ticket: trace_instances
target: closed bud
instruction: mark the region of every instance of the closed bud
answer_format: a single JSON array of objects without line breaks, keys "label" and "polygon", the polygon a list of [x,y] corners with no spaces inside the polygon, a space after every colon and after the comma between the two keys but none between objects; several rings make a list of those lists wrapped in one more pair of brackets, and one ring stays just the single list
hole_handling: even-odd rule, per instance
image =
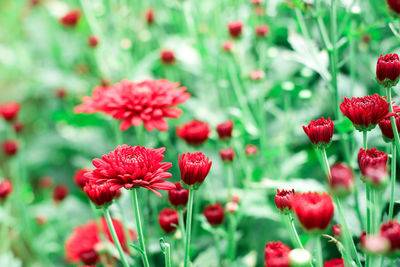
[{"label": "closed bud", "polygon": [[221,204],[217,203],[215,204],[207,205],[203,212],[203,214],[206,218],[209,223],[213,226],[217,226],[222,224],[225,216],[225,213],[223,208]]},{"label": "closed bud", "polygon": [[305,249],[301,249],[297,248],[290,251],[289,254],[290,267],[301,267],[310,266],[310,265],[312,261],[312,257],[310,253]]},{"label": "closed bud", "polygon": [[388,54],[384,56],[382,55],[381,55],[377,62],[376,73],[376,77],[379,84],[385,87],[391,87],[395,86],[398,82],[400,77],[400,63],[399,58],[397,54]]},{"label": "closed bud", "polygon": [[225,149],[221,149],[219,153],[220,153],[220,156],[223,162],[232,162],[234,160],[235,156],[234,150],[231,148],[227,148]]},{"label": "closed bud", "polygon": [[175,231],[177,226],[179,225],[179,216],[177,211],[172,209],[164,208],[160,213],[158,219],[160,226],[164,232],[169,233],[171,233]]},{"label": "closed bud", "polygon": [[329,182],[331,192],[335,195],[341,197],[349,195],[352,191],[354,186],[354,180],[355,182],[353,171],[350,166],[344,163],[337,163],[331,167],[331,176]]}]

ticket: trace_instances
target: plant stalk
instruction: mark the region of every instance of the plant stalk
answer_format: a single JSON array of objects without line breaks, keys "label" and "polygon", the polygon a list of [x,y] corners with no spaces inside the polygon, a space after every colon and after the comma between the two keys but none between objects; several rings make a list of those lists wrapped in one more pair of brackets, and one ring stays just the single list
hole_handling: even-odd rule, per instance
[{"label": "plant stalk", "polygon": [[144,240],[144,236],[141,221],[141,216],[140,214],[137,188],[133,188],[132,191],[132,199],[135,212],[136,223],[137,225],[138,236],[140,247],[142,251],[142,260],[145,267],[150,267],[149,262],[146,250],[146,248]]},{"label": "plant stalk", "polygon": [[187,211],[188,209],[187,215],[186,228],[187,226],[186,232],[185,251],[185,256],[184,267],[188,267],[189,266],[190,258],[190,254],[189,256],[190,250],[191,228],[192,220],[193,205],[194,195],[194,191],[193,189],[189,189],[189,197],[188,206]]}]

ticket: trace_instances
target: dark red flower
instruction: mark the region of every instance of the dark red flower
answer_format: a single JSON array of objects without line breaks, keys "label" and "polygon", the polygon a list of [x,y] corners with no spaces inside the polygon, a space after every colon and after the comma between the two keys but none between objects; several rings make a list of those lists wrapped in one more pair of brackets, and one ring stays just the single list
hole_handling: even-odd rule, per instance
[{"label": "dark red flower", "polygon": [[89,171],[91,171],[88,169],[79,169],[75,171],[74,178],[73,178],[76,184],[82,189],[86,184],[88,180],[85,176],[85,174]]},{"label": "dark red flower", "polygon": [[339,259],[333,259],[329,261],[327,261],[325,262],[323,267],[345,267],[344,262],[344,261],[345,260],[337,258]]},{"label": "dark red flower", "polygon": [[255,32],[258,37],[264,37],[268,35],[269,33],[269,26],[264,24],[262,25],[260,25],[255,28]]},{"label": "dark red flower", "polygon": [[116,196],[117,191],[113,190],[111,190],[112,185],[106,182],[101,184],[97,184],[91,181],[87,183],[86,184],[83,189],[86,194],[93,203],[98,206],[106,206],[110,204]]},{"label": "dark red flower", "polygon": [[258,149],[255,145],[249,144],[247,146],[246,144],[245,150],[245,154],[248,156],[253,156],[257,155],[258,151]]},{"label": "dark red flower", "polygon": [[67,186],[63,184],[58,184],[53,190],[53,200],[57,203],[62,201],[68,196],[69,192],[69,190]]},{"label": "dark red flower", "polygon": [[216,129],[219,137],[221,139],[228,139],[232,137],[233,123],[232,119],[217,125]]},{"label": "dark red flower", "polygon": [[179,225],[179,216],[177,211],[172,209],[166,208],[159,213],[158,219],[160,226],[164,232],[169,233],[171,233],[175,231],[177,226]]},{"label": "dark red flower", "polygon": [[188,197],[189,191],[183,188],[180,182],[175,183],[175,185],[176,188],[168,190],[168,198],[171,205],[177,208],[184,208],[186,205],[188,201]]},{"label": "dark red flower", "polygon": [[307,135],[312,143],[314,145],[318,147],[326,147],[330,145],[332,138],[334,130],[334,125],[332,121],[331,121],[329,117],[326,121],[323,116],[321,119],[315,121],[313,120],[312,119],[308,126],[303,126],[303,130]]},{"label": "dark red flower", "polygon": [[50,177],[42,177],[39,181],[39,183],[40,187],[44,188],[48,188],[52,186],[53,184],[53,179]]},{"label": "dark red flower", "polygon": [[[379,126],[381,130],[383,136],[387,139],[392,140],[394,139],[394,135],[392,126],[391,122],[390,117],[386,117],[379,122]],[[400,132],[400,117],[397,113],[392,116],[394,116],[396,125],[398,132]]]},{"label": "dark red flower", "polygon": [[311,231],[324,231],[329,225],[333,217],[334,212],[334,208],[331,197],[325,193],[309,192],[307,193],[296,193],[292,199],[291,206],[294,212],[300,223],[306,230]]},{"label": "dark red flower", "polygon": [[261,0],[251,0],[251,3],[256,6],[262,5],[261,4]]},{"label": "dark red flower", "polygon": [[19,121],[14,121],[13,124],[13,128],[16,133],[19,133],[23,131],[25,126],[23,122]]},{"label": "dark red flower", "polygon": [[371,130],[384,118],[389,115],[389,105],[386,100],[377,94],[372,95],[368,95],[364,97],[354,97],[350,99],[345,97],[343,102],[340,105],[340,109],[345,116],[350,119],[357,130],[362,131],[367,131]]},{"label": "dark red flower", "polygon": [[379,165],[375,165],[369,166],[366,169],[366,174],[361,176],[362,180],[370,185],[375,188],[380,189],[385,188],[389,181],[389,175],[387,167],[384,163]]},{"label": "dark red flower", "polygon": [[179,155],[179,160],[178,158],[182,182],[189,186],[192,186],[196,188],[202,183],[208,174],[210,170],[212,163],[202,152],[197,152],[191,153],[187,152],[189,153]]},{"label": "dark red flower", "polygon": [[394,220],[392,220],[382,224],[379,231],[380,235],[388,239],[390,243],[390,251],[393,252],[400,252],[400,223]]},{"label": "dark red flower", "polygon": [[400,14],[400,1],[398,0],[386,0],[387,5],[388,5],[391,10],[398,14]]},{"label": "dark red flower", "polygon": [[221,204],[217,203],[215,204],[211,204],[206,206],[203,212],[203,214],[206,218],[209,223],[214,226],[218,226],[218,225],[222,224],[223,220],[224,220],[225,214],[224,210]]},{"label": "dark red flower", "polygon": [[75,113],[88,113],[103,112],[110,115],[116,119],[123,120],[119,129],[125,130],[132,126],[138,126],[143,122],[145,128],[149,131],[156,129],[165,132],[168,128],[168,124],[165,118],[177,118],[181,115],[182,111],[176,106],[185,102],[190,96],[185,87],[178,87],[180,83],[174,83],[167,80],[147,80],[140,82],[134,82],[127,80],[123,80],[111,87],[97,87],[93,90],[92,97],[84,97],[82,105],[75,107]]},{"label": "dark red flower", "polygon": [[400,77],[400,63],[398,55],[394,53],[394,54],[381,55],[377,62],[376,73],[377,80],[379,84],[385,87],[391,87],[395,86],[398,82]]},{"label": "dark red flower", "polygon": [[68,27],[72,27],[76,26],[79,21],[81,16],[81,12],[78,10],[71,10],[62,17],[61,17],[60,21],[64,26]]},{"label": "dark red flower", "polygon": [[117,190],[123,187],[130,189],[134,187],[143,187],[152,191],[161,197],[161,194],[156,190],[168,190],[176,187],[173,183],[162,180],[171,177],[171,174],[165,171],[171,168],[172,164],[168,162],[162,162],[164,155],[165,148],[156,149],[137,146],[120,145],[115,150],[110,152],[106,155],[103,155],[101,159],[96,158],[92,162],[96,169],[88,172],[84,175],[89,179],[94,179],[98,183],[108,182],[112,185],[110,190]]},{"label": "dark red flower", "polygon": [[331,176],[329,181],[330,189],[332,193],[338,196],[346,196],[351,193],[354,186],[354,175],[353,171],[351,167],[344,163],[339,162],[331,166]]},{"label": "dark red flower", "polygon": [[18,150],[19,146],[19,144],[17,140],[5,140],[4,142],[3,140],[2,146],[3,152],[8,156],[12,156],[16,154]]},{"label": "dark red flower", "polygon": [[289,247],[278,241],[279,242],[270,242],[266,244],[265,249],[265,260],[264,267],[290,267],[289,252],[291,251]]},{"label": "dark red flower", "polygon": [[219,151],[221,159],[223,160],[221,161],[227,162],[231,162],[233,161],[235,157],[235,153],[233,149],[231,148],[225,148],[227,149],[222,149]]},{"label": "dark red flower", "polygon": [[160,52],[160,56],[161,60],[164,64],[171,64],[175,62],[176,61],[174,53],[172,50],[164,50]]},{"label": "dark red flower", "polygon": [[16,118],[20,110],[20,104],[17,102],[9,102],[1,104],[0,109],[0,114],[5,120],[10,121]]},{"label": "dark red flower", "polygon": [[91,35],[93,36],[89,36],[88,39],[88,45],[91,47],[96,47],[98,45],[99,41],[99,39],[95,36]]},{"label": "dark red flower", "polygon": [[60,99],[64,99],[67,95],[67,92],[65,88],[59,87],[61,88],[57,88],[55,92],[55,97]]},{"label": "dark red flower", "polygon": [[250,79],[254,81],[258,81],[264,78],[265,74],[264,71],[260,70],[255,70],[251,72],[250,75]]},{"label": "dark red flower", "polygon": [[333,225],[332,228],[332,233],[336,238],[340,238],[341,236],[341,226],[337,224],[338,225]]},{"label": "dark red flower", "polygon": [[11,193],[13,189],[12,185],[9,179],[4,179],[0,180],[0,201],[5,200]]},{"label": "dark red flower", "polygon": [[240,21],[236,21],[228,23],[228,27],[229,33],[232,38],[239,38],[242,33],[243,23]]},{"label": "dark red flower", "polygon": [[222,46],[222,49],[226,52],[232,52],[234,48],[235,44],[234,41],[230,40],[226,41],[225,41]]},{"label": "dark red flower", "polygon": [[387,238],[380,235],[373,235],[375,234],[370,235],[366,235],[365,230],[360,237],[360,244],[363,251],[368,254],[373,255],[383,255],[387,253],[389,251],[390,247],[390,242]]},{"label": "dark red flower", "polygon": [[380,166],[384,166],[386,169],[386,167],[388,156],[385,152],[377,150],[376,148],[368,149],[364,150],[366,149],[361,148],[358,154],[358,161],[360,170],[363,176],[368,176],[368,169],[376,168]]},{"label": "dark red flower", "polygon": [[294,189],[290,190],[281,190],[277,189],[277,193],[275,196],[275,204],[278,209],[282,212],[287,213],[291,210],[291,205],[290,203],[295,193]]},{"label": "dark red flower", "polygon": [[186,123],[182,126],[178,126],[177,129],[177,135],[184,140],[189,144],[195,146],[203,144],[208,138],[210,133],[210,129],[208,124],[202,121],[197,120],[193,120],[190,122]]},{"label": "dark red flower", "polygon": [[225,206],[225,210],[229,213],[235,213],[237,211],[239,207],[238,203],[231,201],[233,202],[228,202]]},{"label": "dark red flower", "polygon": [[145,18],[148,25],[150,25],[154,23],[155,15],[155,11],[153,9],[149,8],[145,13]]}]

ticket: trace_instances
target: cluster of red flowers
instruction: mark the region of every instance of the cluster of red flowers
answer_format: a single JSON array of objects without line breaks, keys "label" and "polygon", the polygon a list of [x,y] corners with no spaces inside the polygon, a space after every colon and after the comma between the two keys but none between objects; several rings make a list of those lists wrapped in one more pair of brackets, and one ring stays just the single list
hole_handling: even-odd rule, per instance
[{"label": "cluster of red flowers", "polygon": [[400,223],[394,220],[392,220],[382,224],[379,229],[379,233],[377,234],[367,235],[365,231],[361,234],[360,239],[360,243],[364,251],[369,254],[376,255],[385,255],[394,258],[400,255]]}]

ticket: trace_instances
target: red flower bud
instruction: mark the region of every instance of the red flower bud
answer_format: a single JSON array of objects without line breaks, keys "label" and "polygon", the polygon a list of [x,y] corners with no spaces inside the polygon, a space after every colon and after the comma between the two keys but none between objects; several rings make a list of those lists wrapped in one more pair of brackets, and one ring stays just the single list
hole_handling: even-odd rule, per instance
[{"label": "red flower bud", "polygon": [[265,260],[264,267],[290,267],[290,262],[289,258],[290,248],[278,241],[279,242],[270,242],[266,244],[265,249]]},{"label": "red flower bud", "polygon": [[255,145],[249,144],[247,146],[246,144],[245,150],[245,154],[248,156],[253,156],[257,155],[258,151],[258,149]]},{"label": "red flower bud", "polygon": [[400,14],[400,1],[398,0],[386,0],[386,2],[390,9],[394,12],[398,14]]},{"label": "red flower bud", "polygon": [[[391,142],[394,138],[394,135],[392,126],[391,122],[390,117],[386,117],[379,122],[379,128],[380,128],[385,141],[386,141],[385,138],[390,140]],[[396,125],[398,132],[400,132],[400,117],[397,113],[392,116],[394,116]]]},{"label": "red flower bud", "polygon": [[158,219],[160,226],[164,232],[169,233],[171,233],[175,231],[177,226],[179,225],[179,216],[177,211],[172,209],[164,208],[160,213],[158,217]]},{"label": "red flower bud", "polygon": [[40,187],[44,188],[48,188],[52,186],[53,184],[53,179],[50,177],[42,177],[39,181],[39,183]]},{"label": "red flower bud", "polygon": [[62,201],[68,196],[69,192],[69,190],[67,186],[63,184],[60,184],[55,187],[53,191],[53,200],[57,203]]},{"label": "red flower bud", "polygon": [[251,4],[255,5],[256,6],[261,5],[261,0],[251,0]]},{"label": "red flower bud", "polygon": [[85,174],[89,171],[91,171],[88,169],[79,169],[75,171],[74,178],[73,178],[75,182],[78,186],[79,188],[83,189],[87,182],[88,182],[88,178],[85,177]]},{"label": "red flower bud", "polygon": [[188,201],[188,197],[189,191],[183,188],[180,182],[176,182],[178,183],[175,183],[176,188],[174,189],[170,189],[168,192],[168,198],[171,205],[177,208],[184,208],[186,205]]},{"label": "red flower bud", "polygon": [[277,189],[277,193],[275,196],[275,204],[277,208],[278,209],[282,212],[284,213],[288,213],[291,209],[291,201],[295,193],[294,189],[290,190],[281,190]]},{"label": "red flower bud", "polygon": [[195,146],[203,144],[208,139],[210,131],[208,124],[202,121],[195,120],[191,120],[193,121],[187,123],[182,126],[178,126],[177,129],[177,135],[184,140],[189,144]]},{"label": "red flower bud", "polygon": [[370,177],[374,170],[380,170],[384,168],[386,169],[386,167],[388,156],[385,152],[381,151],[379,151],[375,148],[369,149],[364,150],[366,149],[361,148],[358,154],[358,161],[361,173],[364,179],[365,178]]},{"label": "red flower bud", "polygon": [[3,103],[0,107],[0,114],[5,120],[10,121],[17,117],[18,114],[20,110],[20,104],[17,102],[6,102],[8,103]]},{"label": "red flower bud", "polygon": [[339,259],[333,259],[329,261],[324,262],[324,266],[322,267],[345,267],[344,262],[344,261],[345,260],[337,258]]},{"label": "red flower bud", "polygon": [[329,146],[331,142],[334,130],[334,125],[332,121],[331,121],[329,117],[327,121],[323,117],[320,119],[315,121],[311,120],[310,124],[307,126],[303,126],[303,130],[307,135],[312,143],[314,145],[318,147],[325,147],[325,148]]},{"label": "red flower bud", "polygon": [[220,139],[228,139],[232,137],[233,123],[233,121],[229,120],[225,122],[217,125],[217,132]]},{"label": "red flower bud", "polygon": [[379,230],[380,235],[388,239],[390,243],[390,252],[393,253],[399,253],[400,251],[400,223],[394,220],[392,220],[383,224],[382,224]]},{"label": "red flower bud", "polygon": [[86,194],[92,202],[96,205],[100,207],[106,205],[106,206],[110,204],[116,196],[117,191],[113,190],[111,190],[112,185],[111,184],[106,182],[101,184],[97,184],[94,182],[87,182],[83,189]]},{"label": "red flower bud", "polygon": [[61,17],[60,21],[64,26],[68,27],[72,27],[76,26],[79,21],[81,16],[81,12],[78,10],[71,10],[62,17]]},{"label": "red flower bud", "polygon": [[400,63],[399,58],[397,54],[388,54],[384,56],[382,55],[381,55],[377,62],[376,73],[377,80],[379,84],[385,87],[391,87],[395,86],[398,82],[400,77]]},{"label": "red flower bud", "polygon": [[148,25],[150,25],[154,23],[155,15],[155,13],[153,9],[149,8],[145,13],[145,18]]},{"label": "red flower bud", "polygon": [[269,26],[264,24],[262,25],[260,25],[255,28],[255,32],[258,37],[264,37],[268,35],[269,33]]},{"label": "red flower bud", "polygon": [[9,179],[3,179],[1,180],[0,181],[0,201],[2,201],[6,199],[11,193],[13,189],[12,185]]},{"label": "red flower bud", "polygon": [[329,182],[331,192],[336,195],[339,196],[346,196],[351,193],[354,185],[354,176],[353,171],[350,166],[344,163],[335,163],[331,168],[331,178]]},{"label": "red flower bud", "polygon": [[258,81],[264,78],[265,74],[262,70],[255,70],[251,72],[250,75],[250,79],[254,81]]},{"label": "red flower bud", "polygon": [[332,228],[332,233],[336,238],[340,238],[341,236],[341,226],[339,225],[333,225]]},{"label": "red flower bud", "polygon": [[219,151],[221,159],[223,160],[221,161],[228,162],[232,162],[234,160],[235,156],[234,150],[231,148],[225,148],[227,149],[222,149]]},{"label": "red flower bud", "polygon": [[224,219],[225,215],[224,209],[223,208],[221,204],[217,203],[215,204],[207,205],[203,212],[203,214],[211,225],[216,226],[221,225]]},{"label": "red flower bud", "polygon": [[235,44],[234,41],[230,40],[226,41],[225,41],[222,46],[222,49],[227,52],[232,52],[234,48]]},{"label": "red flower bud", "polygon": [[13,128],[16,133],[19,133],[23,131],[24,130],[24,126],[25,126],[23,122],[19,121],[14,121],[13,124]]},{"label": "red flower bud", "polygon": [[88,39],[88,44],[89,46],[94,48],[95,47],[98,45],[99,41],[99,39],[95,36],[89,36]]},{"label": "red flower bud", "polygon": [[228,27],[229,33],[232,38],[239,38],[242,33],[243,23],[240,21],[233,21],[235,22],[228,23]]},{"label": "red flower bud", "polygon": [[60,99],[64,99],[67,95],[67,91],[63,88],[57,88],[55,92],[55,97]]},{"label": "red flower bud", "polygon": [[212,162],[201,152],[187,153],[179,156],[179,165],[181,176],[182,182],[189,186],[193,186],[195,190],[204,180],[208,174],[212,164]]},{"label": "red flower bud", "polygon": [[7,141],[3,141],[2,145],[3,151],[7,156],[12,156],[16,154],[18,150],[19,146],[19,144],[17,140],[5,140]]},{"label": "red flower bud", "polygon": [[161,51],[160,55],[161,61],[165,64],[171,64],[175,62],[176,61],[175,56],[173,51],[169,50],[164,50],[162,51]]},{"label": "red flower bud", "polygon": [[378,235],[366,235],[365,230],[361,235],[360,239],[360,243],[363,250],[364,251],[368,254],[373,255],[382,255],[387,253],[390,247],[390,243],[388,239],[382,236]]},{"label": "red flower bud", "polygon": [[333,217],[334,212],[334,208],[331,197],[325,193],[309,192],[307,193],[296,193],[292,199],[290,204],[294,212],[300,223],[306,230],[310,231],[314,231],[318,232],[323,231],[328,227]]},{"label": "red flower bud", "polygon": [[225,206],[226,211],[230,213],[234,213],[238,210],[239,206],[238,203],[234,202],[228,202]]},{"label": "red flower bud", "polygon": [[232,195],[231,200],[233,202],[239,204],[240,200],[239,196],[235,195]]}]

